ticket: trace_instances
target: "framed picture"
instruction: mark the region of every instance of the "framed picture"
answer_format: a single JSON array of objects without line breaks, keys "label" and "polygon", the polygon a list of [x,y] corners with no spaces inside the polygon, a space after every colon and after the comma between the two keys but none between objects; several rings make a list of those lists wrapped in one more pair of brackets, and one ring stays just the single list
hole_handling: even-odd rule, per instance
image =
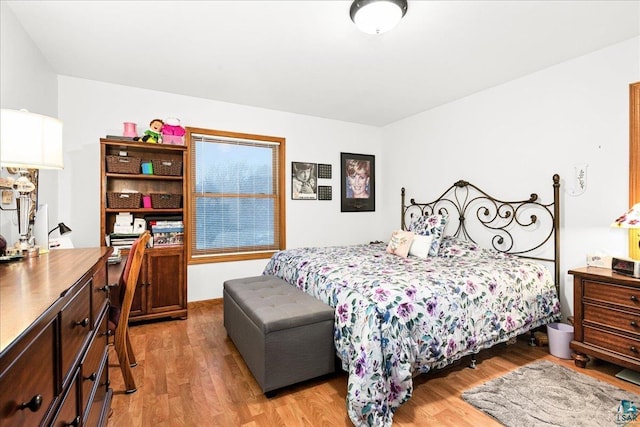
[{"label": "framed picture", "polygon": [[322,185],[318,186],[318,200],[332,200],[332,187],[330,186],[320,186]]},{"label": "framed picture", "polygon": [[375,157],[371,155],[348,153],[341,153],[341,212],[350,212],[375,211]]},{"label": "framed picture", "polygon": [[292,162],[292,187],[292,200],[317,200],[317,166],[315,163],[297,162]]},{"label": "framed picture", "polygon": [[332,177],[332,168],[331,164],[319,164],[317,165],[318,169],[318,178],[321,179],[331,179]]}]

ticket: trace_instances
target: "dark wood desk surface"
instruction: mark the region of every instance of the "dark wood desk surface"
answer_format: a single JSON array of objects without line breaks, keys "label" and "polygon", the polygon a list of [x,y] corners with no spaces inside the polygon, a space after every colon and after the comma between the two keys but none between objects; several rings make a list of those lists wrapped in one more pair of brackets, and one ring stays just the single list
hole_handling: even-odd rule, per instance
[{"label": "dark wood desk surface", "polygon": [[95,248],[69,249],[53,250],[46,254],[10,263],[0,264],[0,352],[2,352],[45,312],[95,265],[106,254],[111,252],[112,247],[97,247]]}]

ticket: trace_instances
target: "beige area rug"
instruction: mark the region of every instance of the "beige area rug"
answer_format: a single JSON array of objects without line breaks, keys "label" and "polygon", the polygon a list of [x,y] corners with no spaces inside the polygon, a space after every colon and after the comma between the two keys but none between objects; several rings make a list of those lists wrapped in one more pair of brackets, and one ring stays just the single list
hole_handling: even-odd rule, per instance
[{"label": "beige area rug", "polygon": [[463,399],[475,407],[492,416],[507,427],[544,426],[588,427],[623,426],[634,421],[640,408],[640,396],[546,360],[532,363],[467,391],[462,394]]}]

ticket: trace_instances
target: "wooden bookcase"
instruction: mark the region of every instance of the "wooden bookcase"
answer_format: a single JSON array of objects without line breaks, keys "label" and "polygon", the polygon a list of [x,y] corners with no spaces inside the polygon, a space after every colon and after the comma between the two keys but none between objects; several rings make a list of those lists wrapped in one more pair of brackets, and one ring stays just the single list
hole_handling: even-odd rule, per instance
[{"label": "wooden bookcase", "polygon": [[[186,221],[184,206],[186,188],[185,175],[187,147],[183,146],[105,139],[101,139],[100,157],[101,173],[100,240],[102,245],[107,245],[105,237],[114,232],[117,214],[128,212],[135,218],[145,219],[149,228],[149,219],[173,219],[179,217]],[[164,246],[155,245],[146,251],[131,311],[130,322],[168,317],[173,318],[187,318],[187,291],[186,254],[184,245]],[[110,202],[108,193],[125,193],[135,191],[144,196],[166,194],[182,199],[177,207],[160,204],[155,207],[143,207],[142,201],[136,205],[124,206]],[[125,171],[108,167],[107,162],[110,156],[131,159],[136,166],[139,159],[143,163],[153,161],[157,164],[173,164],[171,175],[143,174],[139,166]],[[119,269],[111,267],[109,283],[117,282]],[[128,251],[123,249],[122,258],[125,259]],[[175,165],[182,164],[176,175]]]}]

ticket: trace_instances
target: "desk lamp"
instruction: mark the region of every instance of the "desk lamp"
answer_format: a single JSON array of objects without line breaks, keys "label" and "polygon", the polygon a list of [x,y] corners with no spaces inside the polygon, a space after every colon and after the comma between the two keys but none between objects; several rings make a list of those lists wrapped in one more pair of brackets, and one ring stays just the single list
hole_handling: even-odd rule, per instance
[{"label": "desk lamp", "polygon": [[[48,248],[52,249],[61,247],[61,240],[57,239],[51,239],[51,234],[57,229],[61,238],[66,235],[67,235],[73,231],[61,221],[58,225],[48,232]],[[64,247],[69,247],[68,245]]]},{"label": "desk lamp", "polygon": [[17,202],[19,240],[16,244],[17,252],[29,256],[35,256],[39,253],[34,246],[29,225],[31,206],[31,198],[30,193],[35,190],[37,183],[30,182],[28,169],[63,169],[62,122],[54,118],[21,110],[0,109],[0,166],[10,168],[16,168],[20,176],[13,184],[19,195]]},{"label": "desk lamp", "polygon": [[62,222],[58,224],[58,225],[48,232],[48,235],[51,235],[57,228],[59,231],[60,236],[63,236],[71,232],[72,230],[67,226],[63,223]]}]

